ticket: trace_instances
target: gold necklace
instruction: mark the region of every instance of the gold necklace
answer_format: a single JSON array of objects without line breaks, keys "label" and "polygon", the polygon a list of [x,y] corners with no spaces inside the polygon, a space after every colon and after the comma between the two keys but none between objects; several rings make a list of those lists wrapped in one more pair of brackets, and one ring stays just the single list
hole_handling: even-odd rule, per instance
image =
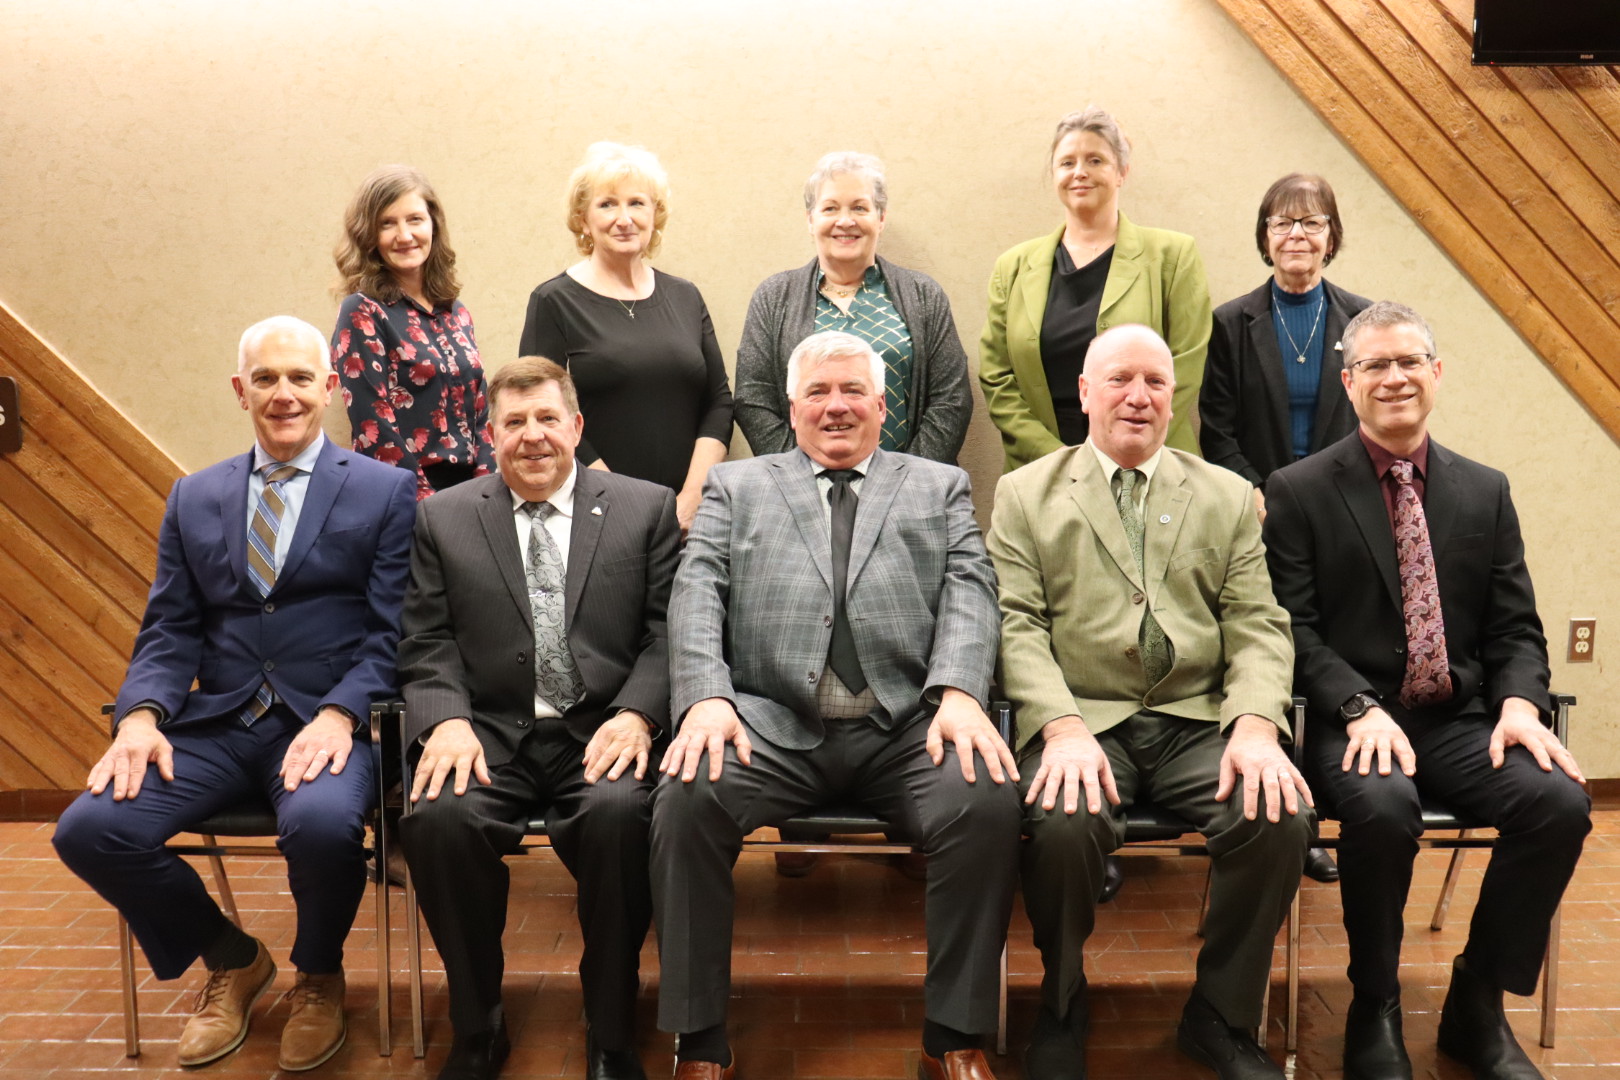
[{"label": "gold necklace", "polygon": [[845,299],[853,297],[859,291],[859,285],[847,287],[835,285],[824,278],[821,289],[830,296]]}]

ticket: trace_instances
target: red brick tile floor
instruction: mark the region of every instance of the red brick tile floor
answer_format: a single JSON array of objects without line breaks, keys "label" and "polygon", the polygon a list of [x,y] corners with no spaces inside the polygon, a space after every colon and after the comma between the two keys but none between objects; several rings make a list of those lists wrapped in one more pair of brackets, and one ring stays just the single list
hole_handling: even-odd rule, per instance
[{"label": "red brick tile floor", "polygon": [[[828,855],[805,880],[779,879],[766,856],[745,854],[739,865],[732,1036],[744,1080],[914,1077],[922,1008],[922,888],[877,858]],[[274,996],[261,999],[245,1048],[203,1072],[183,1072],[174,1065],[175,1043],[197,979],[157,984],[139,960],[143,1054],[125,1058],[114,922],[110,909],[61,866],[49,845],[50,824],[0,824],[0,1080],[89,1080],[111,1076],[257,1078],[276,1076],[276,1043],[285,1008]],[[1211,1076],[1176,1053],[1172,1031],[1190,984],[1204,859],[1132,855],[1124,892],[1101,911],[1088,957],[1093,1021],[1089,1065],[1098,1080]],[[1536,1000],[1509,998],[1511,1021],[1532,1057],[1553,1080],[1620,1079],[1620,810],[1604,810],[1565,901],[1557,1047],[1538,1048]],[[552,856],[539,852],[513,859],[505,994],[515,1051],[502,1075],[513,1080],[583,1076],[583,1035],[571,880]],[[349,941],[349,1044],[313,1077],[435,1077],[450,1042],[445,983],[430,945],[425,946],[427,1059],[412,1057],[404,967],[403,900],[394,890],[394,1052],[386,1059],[377,1053],[374,924],[369,896]],[[1336,887],[1304,883],[1300,1051],[1284,1055],[1282,947],[1274,976],[1270,1050],[1297,1078],[1338,1078],[1343,1016],[1350,995]],[[1486,856],[1473,853],[1444,930],[1427,929],[1448,855],[1426,851],[1419,858],[1403,955],[1407,1038],[1418,1077],[1464,1080],[1466,1071],[1435,1052],[1434,1035],[1452,957],[1461,947]],[[236,858],[227,863],[247,925],[284,961],[293,930],[284,872],[278,861]],[[1020,903],[1011,928],[1011,1056],[991,1060],[1002,1080],[1022,1077],[1018,1055],[1035,1011],[1039,966]],[[653,1030],[658,961],[651,941],[644,955],[641,1050],[651,1076],[669,1075],[672,1039]],[[284,965],[276,989],[289,987],[293,975]]]}]

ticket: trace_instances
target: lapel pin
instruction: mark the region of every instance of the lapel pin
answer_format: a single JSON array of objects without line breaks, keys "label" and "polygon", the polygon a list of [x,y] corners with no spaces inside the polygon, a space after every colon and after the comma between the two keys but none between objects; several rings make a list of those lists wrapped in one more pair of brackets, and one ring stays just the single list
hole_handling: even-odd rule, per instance
[{"label": "lapel pin", "polygon": [[1168,524],[1171,520],[1171,516],[1168,514],[1164,514],[1159,518],[1160,524]]},{"label": "lapel pin", "polygon": [[589,512],[594,516],[602,516],[603,512],[601,507],[598,505],[594,505]]}]

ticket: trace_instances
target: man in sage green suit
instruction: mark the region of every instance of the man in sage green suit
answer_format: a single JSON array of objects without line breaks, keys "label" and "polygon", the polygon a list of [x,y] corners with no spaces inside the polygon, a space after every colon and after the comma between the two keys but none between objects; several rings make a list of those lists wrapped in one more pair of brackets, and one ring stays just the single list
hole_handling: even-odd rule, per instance
[{"label": "man in sage green suit", "polygon": [[1175,382],[1170,350],[1152,329],[1126,325],[1099,336],[1092,345],[1079,386],[1091,429],[1085,445],[1061,449],[1000,479],[988,545],[1000,579],[1002,682],[1016,710],[1027,834],[1022,867],[1026,907],[1045,966],[1042,1004],[1026,1066],[1031,1080],[1083,1078],[1087,1014],[1082,949],[1092,927],[1105,856],[1123,841],[1125,808],[1148,799],[1180,814],[1206,835],[1214,863],[1209,906],[1195,984],[1178,1032],[1182,1049],[1227,1080],[1283,1076],[1248,1032],[1259,1023],[1274,937],[1295,892],[1314,823],[1309,791],[1283,750],[1293,657],[1287,614],[1273,600],[1250,483],[1164,443]]}]

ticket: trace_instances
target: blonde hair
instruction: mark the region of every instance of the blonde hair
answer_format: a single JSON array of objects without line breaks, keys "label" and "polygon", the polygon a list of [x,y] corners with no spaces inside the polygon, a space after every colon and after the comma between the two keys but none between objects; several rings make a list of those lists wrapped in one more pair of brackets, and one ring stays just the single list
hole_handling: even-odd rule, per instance
[{"label": "blonde hair", "polygon": [[1046,162],[1046,173],[1051,174],[1054,155],[1058,145],[1066,135],[1072,132],[1090,132],[1097,135],[1107,142],[1115,155],[1117,164],[1122,173],[1129,168],[1131,145],[1117,121],[1110,113],[1093,104],[1088,104],[1084,109],[1067,114],[1059,120],[1050,145]]},{"label": "blonde hair", "polygon": [[647,249],[647,256],[655,255],[660,247],[668,216],[670,191],[667,174],[655,155],[640,146],[631,146],[610,142],[597,142],[588,147],[584,160],[570,175],[566,193],[566,224],[581,255],[588,256],[593,252],[594,242],[585,223],[586,209],[594,193],[623,180],[641,181],[646,184],[654,201],[654,228]]}]

